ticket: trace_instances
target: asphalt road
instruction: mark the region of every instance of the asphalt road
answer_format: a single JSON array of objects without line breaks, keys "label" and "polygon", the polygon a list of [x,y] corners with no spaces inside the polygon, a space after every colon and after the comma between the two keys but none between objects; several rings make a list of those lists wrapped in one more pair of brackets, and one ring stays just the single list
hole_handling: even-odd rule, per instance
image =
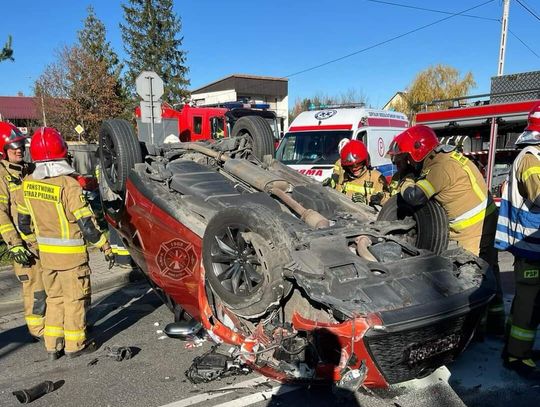
[{"label": "asphalt road", "polygon": [[[315,387],[307,388],[282,385],[255,374],[232,377],[201,385],[192,385],[183,374],[194,358],[210,348],[210,343],[203,343],[201,347],[186,348],[186,343],[165,337],[161,331],[171,319],[171,314],[145,284],[138,284],[116,291],[108,292],[95,299],[89,319],[94,322],[93,333],[103,345],[96,353],[71,360],[64,357],[54,362],[48,361],[41,344],[29,342],[21,315],[0,319],[0,406],[16,406],[20,404],[12,394],[14,390],[27,388],[46,380],[55,382],[57,389],[32,403],[33,406],[111,406],[154,407],[214,406],[227,407],[248,405],[259,406],[309,405],[310,407],[336,405],[343,406],[507,406],[511,403],[517,406],[535,405],[540,395],[540,383],[526,383],[513,374],[500,368],[500,339],[475,344],[455,363],[447,368],[442,368],[426,379],[403,384],[389,390],[373,392],[362,390],[355,394],[336,394],[328,387]],[[132,359],[118,362],[107,357],[103,347],[113,345],[131,346],[139,350]]]}]

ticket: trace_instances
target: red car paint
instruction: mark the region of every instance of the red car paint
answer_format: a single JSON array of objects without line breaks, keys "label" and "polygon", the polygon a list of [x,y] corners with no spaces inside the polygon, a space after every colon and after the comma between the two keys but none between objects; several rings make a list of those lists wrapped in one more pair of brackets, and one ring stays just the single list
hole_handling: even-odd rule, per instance
[{"label": "red car paint", "polygon": [[[155,205],[129,180],[127,184],[126,200],[126,209],[123,220],[117,223],[121,236],[138,236],[131,239],[134,243],[130,248],[130,252],[137,264],[140,264],[151,278],[193,317],[201,322],[204,328],[228,344],[237,345],[249,353],[255,344],[252,338],[248,338],[224,325],[213,314],[206,295],[205,286],[204,269],[202,263],[202,243],[201,238]],[[322,323],[305,318],[295,311],[292,318],[292,325],[296,330],[317,333],[326,333],[338,339],[341,350],[340,363],[336,365],[319,363],[315,368],[316,379],[324,381],[339,380],[353,351],[358,360],[349,368],[357,368],[364,362],[368,368],[364,384],[371,387],[388,387],[387,383],[373,362],[362,340],[365,333],[369,328],[381,323],[376,315],[360,317],[337,324]],[[254,369],[265,375],[284,382],[291,381],[284,373],[268,365],[263,366],[251,364]],[[164,247],[168,242],[179,240],[194,250],[177,250]],[[170,267],[162,268],[168,262]],[[166,250],[174,252],[163,254]],[[169,255],[167,259],[163,260],[163,256]]]}]

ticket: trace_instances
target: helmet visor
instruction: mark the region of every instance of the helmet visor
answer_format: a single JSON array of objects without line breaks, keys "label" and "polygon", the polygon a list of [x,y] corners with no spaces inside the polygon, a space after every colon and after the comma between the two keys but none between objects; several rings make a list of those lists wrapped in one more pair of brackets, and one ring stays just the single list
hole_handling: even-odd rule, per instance
[{"label": "helmet visor", "polygon": [[540,133],[539,131],[531,130],[525,130],[518,138],[515,143],[516,145],[535,144],[540,144]]},{"label": "helmet visor", "polygon": [[400,154],[404,154],[405,152],[401,150],[399,144],[394,140],[393,140],[390,145],[388,150],[385,156],[387,158],[392,158],[392,157]]}]

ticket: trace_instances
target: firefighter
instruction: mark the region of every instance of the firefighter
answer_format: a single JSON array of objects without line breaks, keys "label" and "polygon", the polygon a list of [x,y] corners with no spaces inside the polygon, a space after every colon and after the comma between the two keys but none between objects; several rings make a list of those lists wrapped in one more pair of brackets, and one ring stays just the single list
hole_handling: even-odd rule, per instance
[{"label": "firefighter", "polygon": [[47,306],[45,319],[44,342],[50,360],[56,360],[64,352],[69,357],[76,357],[95,350],[93,343],[86,339],[86,310],[90,303],[91,288],[86,241],[101,249],[109,262],[113,257],[110,246],[105,237],[96,226],[94,216],[85,199],[78,181],[72,175],[76,172],[66,160],[67,156],[67,145],[57,130],[45,127],[37,130],[33,135],[30,146],[30,154],[36,165],[35,171],[24,179],[21,193],[17,194],[18,224],[20,231],[26,234],[31,234],[30,223],[33,223],[43,271],[43,281],[47,295]]},{"label": "firefighter", "polygon": [[[390,197],[398,194],[403,183],[407,180],[414,180],[413,169],[409,164],[407,158],[405,154],[399,154],[397,155],[391,155],[391,159],[396,168],[396,171],[392,177],[390,182],[388,186]],[[389,147],[392,149],[392,146]]]},{"label": "firefighter", "polygon": [[517,139],[516,145],[523,148],[515,160],[503,191],[498,222],[495,246],[499,249],[508,251],[514,255],[515,296],[513,301],[503,357],[505,366],[523,376],[540,376],[534,360],[533,346],[535,341],[536,330],[540,321],[540,103],[530,112],[526,129]]},{"label": "firefighter", "polygon": [[46,296],[42,281],[40,265],[37,257],[28,250],[36,244],[28,240],[29,236],[19,234],[16,229],[15,224],[17,222],[16,205],[12,195],[21,188],[22,180],[31,170],[30,165],[24,162],[25,138],[18,128],[8,122],[0,122],[0,233],[14,262],[13,267],[18,280],[22,283],[22,293],[25,319],[30,334],[38,340],[43,339],[45,304]]},{"label": "firefighter", "polygon": [[323,185],[331,187],[345,194],[351,198],[353,202],[369,205],[382,205],[387,199],[387,185],[386,180],[383,175],[369,165],[369,158],[367,150],[364,144],[358,140],[352,140],[344,144],[340,151],[340,158],[334,166],[333,173],[329,178],[323,181]]},{"label": "firefighter", "polygon": [[[109,233],[109,242],[111,246],[112,253],[114,254],[114,264],[120,267],[131,269],[132,267],[132,260],[129,252],[125,246],[119,234],[104,218],[103,211],[99,211],[101,220],[106,223]],[[98,163],[95,168],[94,174],[98,184],[99,189],[98,190],[101,197],[108,201],[114,200],[118,198],[114,194],[109,187],[101,169],[101,165]],[[96,158],[99,159],[99,148],[96,152]]]},{"label": "firefighter", "polygon": [[416,125],[397,135],[392,142],[388,154],[392,156],[404,155],[413,170],[416,177],[415,181],[408,179],[403,182],[399,192],[404,200],[412,206],[424,205],[430,199],[434,199],[444,208],[449,220],[450,239],[456,242],[460,246],[488,262],[492,268],[497,282],[497,294],[488,307],[487,319],[485,328],[489,333],[504,334],[504,310],[497,251],[493,247],[497,221],[497,208],[488,190],[486,183],[477,167],[453,146],[441,145],[432,129],[422,125]]}]

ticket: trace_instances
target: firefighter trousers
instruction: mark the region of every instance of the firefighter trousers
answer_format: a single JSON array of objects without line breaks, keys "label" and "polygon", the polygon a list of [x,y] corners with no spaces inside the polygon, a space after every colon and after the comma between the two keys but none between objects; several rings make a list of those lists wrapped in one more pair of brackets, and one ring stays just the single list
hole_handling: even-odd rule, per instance
[{"label": "firefighter trousers", "polygon": [[42,272],[39,261],[34,260],[34,264],[30,266],[25,267],[17,263],[12,264],[18,280],[22,283],[22,293],[24,308],[24,314],[27,326],[30,334],[36,337],[42,337],[44,333],[44,321],[46,305],[46,295],[42,279]]},{"label": "firefighter trousers", "polygon": [[45,329],[44,334],[46,351],[51,352],[63,350],[67,353],[75,352],[84,348],[86,337],[86,312],[90,304],[91,293],[90,276],[90,269],[87,263],[67,270],[59,270],[43,269],[43,281],[47,295],[47,306],[45,320]]},{"label": "firefighter trousers", "polygon": [[509,321],[509,332],[507,333],[506,352],[509,356],[525,359],[531,358],[531,353],[535,340],[536,330],[540,322],[540,261],[532,261],[522,258],[516,257],[514,263],[515,285],[515,296],[512,304],[511,317]]}]

